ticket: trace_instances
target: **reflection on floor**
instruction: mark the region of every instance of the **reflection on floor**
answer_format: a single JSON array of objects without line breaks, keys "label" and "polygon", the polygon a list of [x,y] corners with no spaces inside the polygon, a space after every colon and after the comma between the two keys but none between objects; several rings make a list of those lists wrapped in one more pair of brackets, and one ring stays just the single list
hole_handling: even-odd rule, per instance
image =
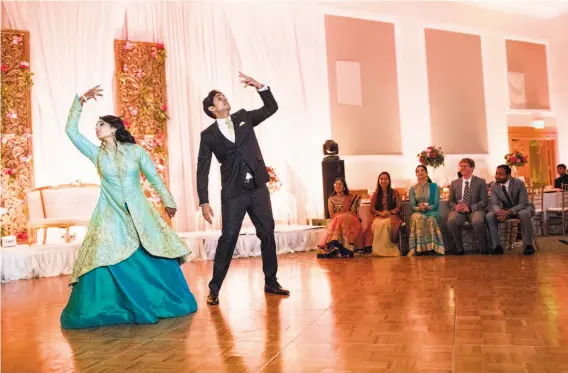
[{"label": "reflection on floor", "polygon": [[312,252],[280,256],[279,281],[293,293],[285,298],[264,295],[261,261],[257,258],[234,260],[221,294],[219,307],[206,306],[207,283],[212,269],[212,262],[194,262],[183,265],[184,273],[199,302],[200,310],[193,316],[167,320],[148,326],[121,326],[70,332],[60,330],[59,316],[69,294],[66,277],[17,281],[2,285],[2,372],[109,372],[295,372],[559,372],[568,370],[568,255],[561,253],[542,253],[528,258],[519,255],[491,256],[392,258],[318,259]]}]

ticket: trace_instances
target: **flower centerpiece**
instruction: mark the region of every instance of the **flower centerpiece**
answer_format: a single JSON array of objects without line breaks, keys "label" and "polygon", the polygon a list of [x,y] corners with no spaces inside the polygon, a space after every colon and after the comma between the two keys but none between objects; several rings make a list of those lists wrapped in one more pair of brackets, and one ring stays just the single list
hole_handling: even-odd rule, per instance
[{"label": "flower centerpiece", "polygon": [[428,148],[417,155],[421,164],[425,166],[430,166],[436,168],[444,165],[444,161],[445,157],[441,147],[429,146]]},{"label": "flower centerpiece", "polygon": [[515,151],[515,152],[510,153],[505,155],[504,159],[506,160],[506,164],[511,167],[520,167],[525,165],[528,161],[528,157],[520,152]]},{"label": "flower centerpiece", "polygon": [[513,172],[513,176],[516,177],[517,175],[517,167],[520,167],[524,165],[528,162],[528,160],[527,156],[517,151],[515,151],[505,155],[504,159],[506,160],[506,164],[512,168]]},{"label": "flower centerpiece", "polygon": [[266,169],[269,175],[270,179],[267,186],[271,194],[280,190],[282,184],[280,179],[276,173],[273,167],[266,167]]}]

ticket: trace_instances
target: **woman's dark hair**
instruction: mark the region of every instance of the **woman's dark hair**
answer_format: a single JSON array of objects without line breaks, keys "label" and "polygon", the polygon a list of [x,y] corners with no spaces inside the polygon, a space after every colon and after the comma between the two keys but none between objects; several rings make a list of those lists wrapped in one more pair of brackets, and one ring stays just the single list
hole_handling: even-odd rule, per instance
[{"label": "woman's dark hair", "polygon": [[111,127],[116,129],[115,137],[118,142],[136,144],[136,142],[134,138],[131,134],[126,128],[121,118],[116,116],[110,115],[106,115],[99,118],[106,123],[108,123]]},{"label": "woman's dark hair", "polygon": [[[343,184],[343,191],[345,195],[349,194],[349,190],[346,182],[344,178],[343,177],[339,177],[334,180],[334,185],[337,181],[341,181]],[[331,195],[335,195],[337,194],[335,190],[334,188],[334,190],[331,194]]]},{"label": "woman's dark hair", "polygon": [[[418,165],[415,170],[415,173],[418,168],[422,168],[424,170],[426,174],[428,174],[428,170],[427,170],[426,166],[422,165]],[[429,182],[427,183],[432,183],[432,181],[428,175],[427,181]]]},{"label": "woman's dark hair", "polygon": [[375,204],[375,208],[378,212],[383,210],[383,205],[382,201],[383,197],[383,190],[379,182],[382,175],[386,175],[389,180],[387,187],[387,209],[392,210],[396,207],[396,203],[395,194],[393,189],[391,185],[391,178],[389,172],[381,172],[378,177],[377,182],[377,199]]},{"label": "woman's dark hair", "polygon": [[211,117],[212,119],[216,119],[215,115],[209,110],[209,107],[214,106],[213,102],[216,95],[222,92],[215,90],[213,90],[209,92],[209,94],[204,98],[203,103],[203,110],[207,116]]}]

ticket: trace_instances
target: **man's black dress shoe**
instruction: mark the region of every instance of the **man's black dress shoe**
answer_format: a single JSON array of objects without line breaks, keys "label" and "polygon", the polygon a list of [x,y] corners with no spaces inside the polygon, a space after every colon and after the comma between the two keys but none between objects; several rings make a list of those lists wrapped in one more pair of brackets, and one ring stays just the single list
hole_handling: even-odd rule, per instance
[{"label": "man's black dress shoe", "polygon": [[207,304],[210,305],[218,305],[219,303],[218,294],[210,292],[210,293],[207,298]]},{"label": "man's black dress shoe", "polygon": [[523,254],[526,255],[531,255],[535,253],[535,250],[533,246],[531,245],[527,245],[524,250]]},{"label": "man's black dress shoe", "polygon": [[266,293],[274,294],[279,295],[288,295],[290,294],[289,290],[287,290],[283,288],[278,283],[275,283],[271,284],[265,284],[264,291]]},{"label": "man's black dress shoe", "polygon": [[500,245],[498,245],[492,252],[491,254],[494,255],[500,255],[504,254],[504,251],[502,246]]}]

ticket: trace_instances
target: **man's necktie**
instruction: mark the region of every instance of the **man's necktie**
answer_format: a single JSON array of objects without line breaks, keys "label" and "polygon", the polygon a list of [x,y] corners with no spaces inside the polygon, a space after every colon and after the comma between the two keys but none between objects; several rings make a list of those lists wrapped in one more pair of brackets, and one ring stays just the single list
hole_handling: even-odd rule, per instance
[{"label": "man's necktie", "polygon": [[503,185],[502,184],[502,189],[505,196],[506,197],[509,204],[509,208],[513,207],[513,204],[509,194],[506,187]]},{"label": "man's necktie", "polygon": [[235,134],[234,127],[232,121],[230,117],[228,117],[225,122],[227,126],[229,135],[229,139],[233,142],[235,142]]},{"label": "man's necktie", "polygon": [[465,181],[465,185],[463,197],[463,203],[468,206],[469,206],[470,190],[469,185],[469,181]]}]

